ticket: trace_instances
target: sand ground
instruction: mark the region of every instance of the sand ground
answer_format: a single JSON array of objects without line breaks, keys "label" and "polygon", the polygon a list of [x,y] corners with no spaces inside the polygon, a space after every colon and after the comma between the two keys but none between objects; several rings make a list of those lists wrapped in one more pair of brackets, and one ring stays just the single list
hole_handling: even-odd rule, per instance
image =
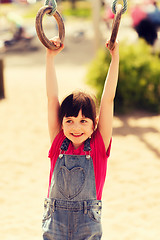
[{"label": "sand ground", "polygon": [[[49,166],[49,160],[47,157],[47,153],[50,146],[47,125],[47,113],[45,89],[45,50],[37,40],[39,51],[28,52],[24,51],[18,54],[14,53],[7,53],[4,60],[5,66],[5,89],[6,99],[0,101],[0,161],[1,165],[0,182],[1,226],[0,239],[7,240],[37,240],[41,239],[41,220],[43,212],[43,200],[47,193]],[[103,240],[160,240],[160,122],[160,117],[142,112],[135,112],[129,115],[114,117],[113,129],[113,141],[110,160],[109,159],[107,176],[103,194],[103,212],[102,216],[103,230]],[[79,41],[68,36],[66,38],[66,48],[61,55],[57,56],[56,64],[57,68],[57,75],[59,82],[59,88],[60,98],[76,88],[91,90],[84,82],[88,64],[94,55],[92,35],[86,36]]]}]

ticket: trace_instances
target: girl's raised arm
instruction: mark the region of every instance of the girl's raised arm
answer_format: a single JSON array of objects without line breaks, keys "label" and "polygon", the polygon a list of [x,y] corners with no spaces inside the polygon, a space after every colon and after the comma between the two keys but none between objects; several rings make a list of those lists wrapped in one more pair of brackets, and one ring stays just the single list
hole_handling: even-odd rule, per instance
[{"label": "girl's raised arm", "polygon": [[[48,124],[49,132],[51,143],[52,143],[54,139],[60,130],[60,126],[58,118],[59,103],[58,96],[58,87],[56,73],[55,69],[54,60],[55,56],[62,50],[64,46],[62,45],[58,50],[54,50],[46,49],[46,86],[48,102]],[[56,38],[55,40],[51,40],[53,41],[55,45],[60,46],[60,40]]]},{"label": "girl's raised arm", "polygon": [[[107,151],[110,141],[112,134],[113,110],[114,112],[114,100],[117,84],[118,79],[119,63],[119,47],[118,42],[116,42],[115,47],[110,53],[112,58],[108,72],[104,86],[103,92],[101,100],[99,117],[98,126],[98,128],[101,134],[105,145],[106,151]],[[108,45],[109,41],[107,41],[106,46],[108,49]]]}]

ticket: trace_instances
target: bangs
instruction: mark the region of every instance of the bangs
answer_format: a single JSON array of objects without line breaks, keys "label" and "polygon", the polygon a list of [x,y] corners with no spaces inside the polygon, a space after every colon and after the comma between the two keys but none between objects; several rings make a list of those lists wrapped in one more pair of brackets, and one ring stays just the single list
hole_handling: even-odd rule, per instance
[{"label": "bangs", "polygon": [[61,125],[64,117],[77,117],[79,113],[80,110],[82,110],[82,115],[92,120],[94,125],[95,125],[96,113],[96,106],[94,100],[87,94],[82,92],[79,92],[71,94],[69,96],[64,99],[60,107],[59,114],[59,118]]}]

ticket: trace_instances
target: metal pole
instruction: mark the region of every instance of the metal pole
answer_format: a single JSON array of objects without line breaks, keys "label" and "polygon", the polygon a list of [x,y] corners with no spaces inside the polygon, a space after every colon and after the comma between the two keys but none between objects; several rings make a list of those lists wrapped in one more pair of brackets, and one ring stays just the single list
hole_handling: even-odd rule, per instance
[{"label": "metal pole", "polygon": [[99,0],[91,0],[92,4],[92,8],[93,22],[94,36],[94,40],[95,50],[97,51],[99,49],[101,42],[102,36],[101,38],[100,25],[100,15],[101,5],[101,1]]},{"label": "metal pole", "polygon": [[3,59],[0,59],[0,99],[6,98],[5,97],[4,90],[4,77],[3,70],[4,64],[3,63]]}]

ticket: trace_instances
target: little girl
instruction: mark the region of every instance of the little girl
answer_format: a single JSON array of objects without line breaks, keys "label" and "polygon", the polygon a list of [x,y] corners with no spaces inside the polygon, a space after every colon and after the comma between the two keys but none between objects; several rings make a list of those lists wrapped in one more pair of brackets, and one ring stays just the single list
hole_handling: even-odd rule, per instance
[{"label": "little girl", "polygon": [[[112,131],[113,110],[114,100],[118,78],[119,58],[119,46],[116,42],[114,50],[110,51],[112,57],[101,100],[99,115],[99,120],[97,120],[96,113],[96,106],[94,101],[88,94],[81,92],[73,93],[66,97],[60,105],[58,99],[58,89],[56,75],[54,65],[54,58],[64,47],[58,38],[56,40],[52,40],[56,46],[60,46],[59,50],[51,50],[47,49],[46,68],[46,82],[48,102],[48,120],[50,139],[52,144],[49,152],[49,156],[51,163],[49,187],[48,196],[45,200],[45,209],[42,226],[43,230],[43,240],[96,240],[101,239],[102,234],[101,221],[101,212],[102,204],[101,200],[104,183],[106,175],[107,164],[107,160],[110,154]],[[108,40],[106,46],[108,49]]]}]

